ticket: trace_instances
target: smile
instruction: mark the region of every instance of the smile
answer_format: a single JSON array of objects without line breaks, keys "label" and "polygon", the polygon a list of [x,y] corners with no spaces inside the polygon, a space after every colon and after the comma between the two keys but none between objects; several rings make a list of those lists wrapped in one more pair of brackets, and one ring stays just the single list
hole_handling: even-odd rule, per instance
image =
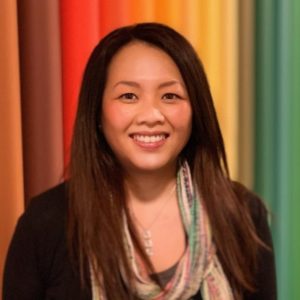
[{"label": "smile", "polygon": [[146,135],[134,134],[132,137],[134,140],[139,142],[146,143],[154,143],[162,141],[166,139],[166,135],[165,134],[153,135]]},{"label": "smile", "polygon": [[166,140],[169,136],[169,134],[165,132],[138,132],[130,134],[130,136],[136,145],[143,149],[147,151],[155,151],[161,147],[165,144]]}]

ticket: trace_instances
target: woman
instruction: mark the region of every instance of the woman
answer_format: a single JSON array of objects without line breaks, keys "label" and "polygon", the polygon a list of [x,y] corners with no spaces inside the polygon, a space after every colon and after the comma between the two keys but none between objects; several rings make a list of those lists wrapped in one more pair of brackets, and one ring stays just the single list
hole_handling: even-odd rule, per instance
[{"label": "woman", "polygon": [[153,23],[145,23],[118,29],[106,36],[93,51],[86,68],[82,84],[73,138],[69,181],[33,199],[25,214],[20,218],[7,258],[4,287],[4,299],[248,299],[276,299],[275,273],[271,239],[266,219],[266,209],[258,198],[239,184],[231,181],[229,177],[224,146],[205,72],[192,47],[183,37],[169,27]]}]

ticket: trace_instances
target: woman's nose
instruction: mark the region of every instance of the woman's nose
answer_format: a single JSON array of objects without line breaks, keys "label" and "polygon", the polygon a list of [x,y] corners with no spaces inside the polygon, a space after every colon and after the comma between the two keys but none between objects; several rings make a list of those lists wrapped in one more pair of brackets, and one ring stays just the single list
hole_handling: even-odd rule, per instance
[{"label": "woman's nose", "polygon": [[149,126],[151,126],[164,123],[165,119],[165,117],[159,104],[154,101],[143,101],[141,104],[136,117],[136,120],[138,124],[146,124]]}]

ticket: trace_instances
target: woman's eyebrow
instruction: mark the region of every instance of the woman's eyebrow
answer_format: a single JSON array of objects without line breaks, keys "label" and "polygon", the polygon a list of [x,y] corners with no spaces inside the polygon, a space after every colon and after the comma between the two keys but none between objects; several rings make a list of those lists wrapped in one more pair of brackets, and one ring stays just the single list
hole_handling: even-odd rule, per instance
[{"label": "woman's eyebrow", "polygon": [[[179,81],[177,80],[171,80],[169,81],[164,82],[160,84],[159,84],[158,88],[160,89],[166,87],[172,86],[173,85],[177,85],[177,84],[183,87],[185,86]],[[134,81],[126,81],[122,80],[113,85],[113,89],[114,88],[119,85],[125,85],[133,87],[140,87],[140,84]]]},{"label": "woman's eyebrow", "polygon": [[113,89],[114,88],[119,85],[127,85],[133,87],[140,87],[139,83],[138,83],[134,81],[121,81],[117,82],[117,83],[113,85]]},{"label": "woman's eyebrow", "polygon": [[170,80],[172,81],[168,81],[161,83],[158,87],[158,88],[162,88],[171,86],[175,85],[179,85],[183,87],[185,86],[179,81],[177,80]]}]

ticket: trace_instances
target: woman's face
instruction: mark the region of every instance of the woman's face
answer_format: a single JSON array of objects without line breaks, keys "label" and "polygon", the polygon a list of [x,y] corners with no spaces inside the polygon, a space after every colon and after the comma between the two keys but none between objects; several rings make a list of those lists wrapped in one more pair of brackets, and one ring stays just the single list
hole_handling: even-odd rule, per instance
[{"label": "woman's face", "polygon": [[165,170],[165,168],[174,168],[179,154],[186,144],[191,134],[192,114],[191,106],[184,82],[178,69],[172,58],[160,49],[142,42],[132,42],[124,47],[114,56],[108,70],[108,75],[103,97],[101,122],[104,135],[107,141],[120,163],[128,171],[150,171]]}]

